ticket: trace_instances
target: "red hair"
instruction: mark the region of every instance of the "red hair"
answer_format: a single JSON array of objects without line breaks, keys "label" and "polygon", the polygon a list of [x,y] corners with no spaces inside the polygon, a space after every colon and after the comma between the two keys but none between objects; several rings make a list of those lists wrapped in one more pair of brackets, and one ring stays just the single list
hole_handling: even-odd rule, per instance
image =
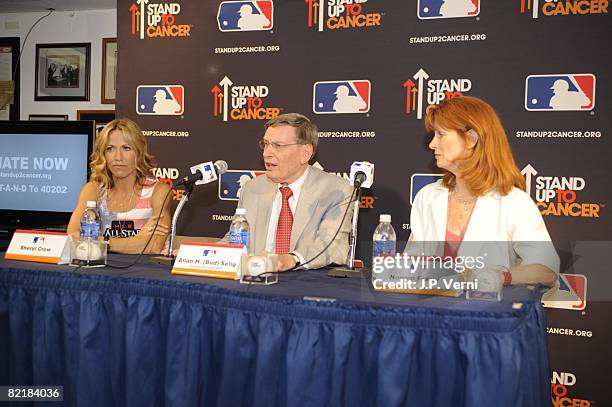
[{"label": "red hair", "polygon": [[[468,151],[467,156],[455,161],[461,175],[471,193],[477,196],[481,196],[492,190],[499,192],[502,196],[508,194],[514,186],[525,191],[525,181],[515,163],[506,134],[499,118],[495,111],[489,104],[478,98],[469,96],[460,96],[445,100],[439,105],[429,105],[426,111],[425,127],[430,132],[434,132],[436,128],[455,131],[467,142],[471,139],[468,134],[471,129],[479,135],[474,147]],[[455,175],[445,170],[442,184],[448,188],[453,188],[456,182]]]}]

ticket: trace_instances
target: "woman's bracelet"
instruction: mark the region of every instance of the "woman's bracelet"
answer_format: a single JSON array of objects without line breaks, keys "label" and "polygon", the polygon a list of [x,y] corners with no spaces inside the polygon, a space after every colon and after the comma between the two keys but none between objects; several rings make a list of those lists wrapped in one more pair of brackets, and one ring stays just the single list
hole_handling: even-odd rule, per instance
[{"label": "woman's bracelet", "polygon": [[512,281],[512,274],[509,268],[502,266],[503,282],[503,286],[507,286],[511,285]]}]

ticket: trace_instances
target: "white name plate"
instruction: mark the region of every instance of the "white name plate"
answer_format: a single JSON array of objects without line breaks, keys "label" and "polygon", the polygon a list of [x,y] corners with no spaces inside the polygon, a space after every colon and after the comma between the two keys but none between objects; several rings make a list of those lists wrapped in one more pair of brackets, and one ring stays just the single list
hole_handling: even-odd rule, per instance
[{"label": "white name plate", "polygon": [[173,266],[172,274],[180,274],[206,277],[230,279],[240,279],[240,265],[242,256],[245,251],[244,246],[219,243],[183,242],[180,247]]},{"label": "white name plate", "polygon": [[17,229],[15,232],[5,255],[5,259],[56,264],[68,264],[70,261],[70,248],[68,233]]}]

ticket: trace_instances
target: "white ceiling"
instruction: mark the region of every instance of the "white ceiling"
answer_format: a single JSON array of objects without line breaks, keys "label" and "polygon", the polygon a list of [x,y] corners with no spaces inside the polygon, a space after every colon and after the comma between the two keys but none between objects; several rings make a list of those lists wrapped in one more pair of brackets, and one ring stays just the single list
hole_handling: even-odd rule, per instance
[{"label": "white ceiling", "polygon": [[116,9],[117,0],[0,0],[0,14],[9,13],[43,12],[52,7],[57,11],[91,10],[110,9]]}]

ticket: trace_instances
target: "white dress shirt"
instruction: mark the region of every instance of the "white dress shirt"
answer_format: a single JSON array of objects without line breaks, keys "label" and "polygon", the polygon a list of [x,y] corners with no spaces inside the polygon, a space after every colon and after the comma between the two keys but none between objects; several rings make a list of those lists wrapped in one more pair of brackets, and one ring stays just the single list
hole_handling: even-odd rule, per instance
[{"label": "white dress shirt", "polygon": [[[268,226],[268,230],[266,242],[266,251],[270,253],[275,253],[275,249],[276,231],[282,205],[282,195],[280,191],[281,184],[277,184],[277,191],[275,196],[270,214],[270,218]],[[293,194],[288,200],[289,206],[293,215],[295,212],[302,187],[309,171],[308,167],[305,172],[295,181],[287,186],[292,190]],[[298,256],[300,263],[306,262],[302,255],[296,252],[291,252]],[[308,268],[307,265],[301,268]]]}]

